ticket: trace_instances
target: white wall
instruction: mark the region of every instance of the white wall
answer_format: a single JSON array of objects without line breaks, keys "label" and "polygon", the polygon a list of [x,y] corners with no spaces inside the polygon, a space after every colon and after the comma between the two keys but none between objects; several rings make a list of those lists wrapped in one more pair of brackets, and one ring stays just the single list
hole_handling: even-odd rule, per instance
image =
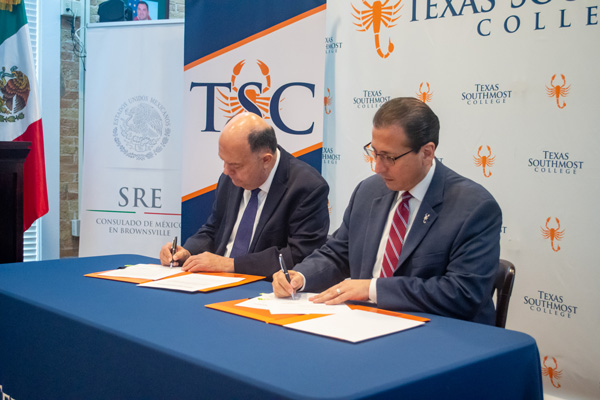
[{"label": "white wall", "polygon": [[41,105],[44,136],[46,167],[46,173],[49,203],[49,212],[41,220],[41,259],[59,259],[59,252],[60,225],[59,218],[60,206],[59,202],[60,184],[59,180],[60,172],[60,40],[60,2],[54,1],[43,1],[39,0],[39,58]]}]

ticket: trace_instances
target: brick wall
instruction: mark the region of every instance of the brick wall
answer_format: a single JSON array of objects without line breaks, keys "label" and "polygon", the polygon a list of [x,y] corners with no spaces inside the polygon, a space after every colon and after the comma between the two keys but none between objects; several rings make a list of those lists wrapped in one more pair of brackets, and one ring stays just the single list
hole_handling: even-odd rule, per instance
[{"label": "brick wall", "polygon": [[[61,65],[60,86],[61,90],[60,119],[60,257],[77,257],[79,250],[79,238],[72,236],[72,220],[79,219],[79,195],[78,191],[79,179],[78,170],[79,144],[79,59],[73,50],[71,18],[64,15],[61,20]],[[169,7],[169,19],[183,19],[185,14],[185,0],[170,0]],[[103,0],[90,0],[90,22],[98,22],[98,6]],[[79,17],[74,23],[74,30],[79,29]]]},{"label": "brick wall", "polygon": [[[71,38],[71,18],[67,16],[61,16],[61,66],[60,87],[61,91],[60,110],[60,257],[74,257],[78,255],[79,239],[72,236],[71,220],[79,218],[78,203],[78,184],[79,180],[78,171],[79,125],[79,60],[73,51],[73,42]],[[74,22],[75,30],[79,28],[79,18]]]}]

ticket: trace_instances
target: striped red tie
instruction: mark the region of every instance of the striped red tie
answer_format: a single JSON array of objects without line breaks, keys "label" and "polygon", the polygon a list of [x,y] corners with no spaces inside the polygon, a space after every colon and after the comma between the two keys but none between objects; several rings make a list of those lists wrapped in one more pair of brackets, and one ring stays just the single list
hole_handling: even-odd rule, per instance
[{"label": "striped red tie", "polygon": [[409,212],[409,199],[413,196],[408,192],[404,192],[402,195],[402,200],[396,210],[392,219],[392,224],[390,229],[389,238],[385,250],[380,277],[391,277],[396,269],[406,233],[407,229]]}]

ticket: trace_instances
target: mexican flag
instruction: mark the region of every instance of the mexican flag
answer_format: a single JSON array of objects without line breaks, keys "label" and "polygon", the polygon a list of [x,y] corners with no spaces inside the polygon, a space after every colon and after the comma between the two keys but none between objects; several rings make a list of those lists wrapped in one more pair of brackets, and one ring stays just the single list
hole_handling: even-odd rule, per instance
[{"label": "mexican flag", "polygon": [[0,0],[0,141],[24,141],[31,142],[30,151],[25,161],[23,186],[24,190],[23,219],[24,230],[28,229],[35,220],[47,213],[49,209],[46,182],[43,136],[41,114],[38,102],[38,95],[25,7],[21,0]]}]

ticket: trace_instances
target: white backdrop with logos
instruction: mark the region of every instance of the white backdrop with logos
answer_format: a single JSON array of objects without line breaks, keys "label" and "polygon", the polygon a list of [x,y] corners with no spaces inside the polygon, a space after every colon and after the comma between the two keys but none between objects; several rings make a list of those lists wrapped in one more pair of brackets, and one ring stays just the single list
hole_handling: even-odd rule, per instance
[{"label": "white backdrop with logos", "polygon": [[92,24],[87,32],[87,55],[84,157],[80,214],[81,223],[80,256],[129,253],[158,257],[160,247],[180,234],[181,184],[180,176],[181,162],[181,133],[183,129],[183,95],[182,90],[183,22],[157,22],[144,24],[128,23]]},{"label": "white backdrop with logos", "polygon": [[504,212],[500,255],[516,264],[516,279],[506,328],[525,332],[536,338],[541,354],[545,394],[564,399],[600,399],[600,349],[595,331],[600,328],[599,295],[596,287],[600,274],[592,249],[600,224],[600,214],[593,208],[600,193],[596,178],[600,172],[594,153],[600,146],[600,116],[599,109],[600,75],[596,72],[600,61],[600,32],[597,1],[536,0],[486,1],[448,1],[388,0],[379,10],[380,2],[352,1],[328,2],[325,48],[326,64],[323,159],[323,172],[331,187],[332,229],[338,227],[352,190],[359,181],[372,174],[372,161],[365,157],[362,147],[370,141],[371,121],[376,110],[385,100],[400,96],[417,97],[429,104],[441,120],[439,158],[442,162],[463,175],[485,186],[497,199]]}]

